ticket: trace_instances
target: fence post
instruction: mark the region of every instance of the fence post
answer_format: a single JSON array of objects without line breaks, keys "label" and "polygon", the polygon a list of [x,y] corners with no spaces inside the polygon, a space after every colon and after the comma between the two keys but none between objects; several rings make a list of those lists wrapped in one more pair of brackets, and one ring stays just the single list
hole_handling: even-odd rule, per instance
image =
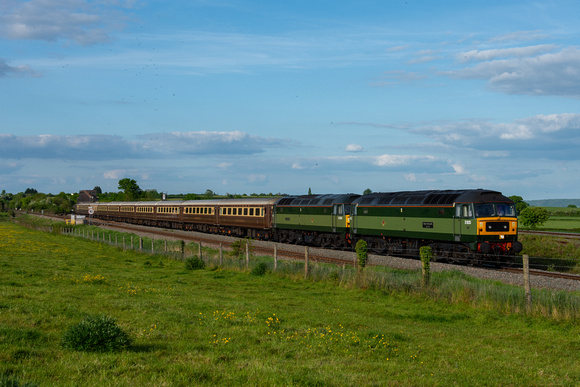
[{"label": "fence post", "polygon": [[526,305],[526,313],[530,313],[532,309],[532,301],[531,288],[529,279],[529,255],[525,254],[523,256],[523,264],[524,282],[524,286]]},{"label": "fence post", "polygon": [[420,256],[422,264],[422,280],[421,284],[423,289],[428,288],[430,280],[430,262],[433,256],[431,247],[427,246],[422,246],[420,249]]},{"label": "fence post", "polygon": [[219,266],[221,267],[223,263],[223,246],[221,242],[219,245]]},{"label": "fence post", "polygon": [[127,249],[126,248],[126,243],[124,234],[122,239],[123,245],[123,250]]},{"label": "fence post", "polygon": [[202,253],[202,244],[200,241],[198,244],[198,253],[199,259],[203,260]]},{"label": "fence post", "polygon": [[245,245],[245,246],[246,252],[245,250],[246,256],[246,268],[249,268],[249,243],[248,241]]},{"label": "fence post", "polygon": [[139,239],[139,251],[142,252],[143,250],[143,239],[141,236]]},{"label": "fence post", "polygon": [[274,270],[277,270],[278,263],[277,250],[277,245],[274,245]]},{"label": "fence post", "polygon": [[133,248],[134,244],[134,242],[133,238],[134,238],[132,234],[131,239],[131,250],[135,249]]},{"label": "fence post", "polygon": [[305,246],[305,269],[304,278],[306,279],[308,278],[309,270],[309,250],[308,246]]},{"label": "fence post", "polygon": [[184,261],[185,255],[185,241],[183,240],[180,241],[180,246],[181,260]]},{"label": "fence post", "polygon": [[155,254],[154,247],[154,240],[152,237],[151,242],[151,254]]},{"label": "fence post", "polygon": [[116,235],[115,238],[115,246],[118,247],[118,235]]},{"label": "fence post", "polygon": [[167,241],[165,238],[164,243],[164,252],[167,253],[168,249],[167,245]]}]

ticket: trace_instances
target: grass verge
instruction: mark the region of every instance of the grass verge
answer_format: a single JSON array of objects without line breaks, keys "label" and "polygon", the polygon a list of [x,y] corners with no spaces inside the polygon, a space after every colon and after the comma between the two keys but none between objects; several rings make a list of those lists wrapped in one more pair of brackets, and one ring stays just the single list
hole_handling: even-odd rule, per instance
[{"label": "grass verge", "polygon": [[[104,384],[127,385],[213,385],[217,384],[286,385],[481,385],[579,384],[580,378],[576,357],[580,346],[580,333],[577,320],[559,321],[504,312],[494,308],[472,307],[470,290],[454,289],[452,300],[414,291],[413,279],[407,272],[379,270],[381,286],[370,280],[376,273],[365,269],[363,277],[342,268],[332,269],[325,265],[314,265],[310,280],[305,281],[298,263],[281,264],[276,274],[269,270],[262,276],[251,275],[239,260],[230,260],[233,269],[223,270],[210,262],[205,270],[186,270],[183,262],[121,249],[79,238],[33,231],[6,222],[0,222],[0,375],[6,379],[41,385],[91,385]],[[88,315],[110,315],[134,342],[126,351],[110,353],[79,352],[65,349],[59,344],[68,327],[81,321]],[[456,273],[447,273],[431,279],[441,284],[474,281]],[[358,282],[365,290],[351,285]],[[396,281],[407,284],[395,287]]]}]

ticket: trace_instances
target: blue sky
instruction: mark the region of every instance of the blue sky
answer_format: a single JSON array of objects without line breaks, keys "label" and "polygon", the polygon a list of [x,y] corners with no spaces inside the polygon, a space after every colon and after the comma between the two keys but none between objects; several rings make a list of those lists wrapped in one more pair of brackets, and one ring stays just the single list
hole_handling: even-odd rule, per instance
[{"label": "blue sky", "polygon": [[5,0],[0,5],[0,189],[15,193],[30,187],[43,192],[74,192],[99,186],[105,191],[118,191],[118,180],[125,177],[136,179],[141,188],[176,193],[198,192],[239,193],[326,193],[436,189],[487,188],[529,199],[580,198],[580,40],[579,29],[580,3],[573,1],[289,1],[263,1]]}]

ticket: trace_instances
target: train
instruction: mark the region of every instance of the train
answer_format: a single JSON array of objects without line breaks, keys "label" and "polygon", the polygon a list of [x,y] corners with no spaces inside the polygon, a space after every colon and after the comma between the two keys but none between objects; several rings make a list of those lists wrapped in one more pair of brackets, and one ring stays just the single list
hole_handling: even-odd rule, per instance
[{"label": "train", "polygon": [[142,225],[226,235],[242,238],[247,238],[336,249],[353,249],[359,239],[366,241],[369,251],[382,254],[408,256],[417,256],[421,246],[430,246],[436,259],[477,263],[497,260],[501,257],[518,255],[524,247],[518,240],[518,220],[514,202],[500,192],[484,189],[466,189],[462,190],[428,190],[372,193],[363,195],[351,194],[300,195],[266,198],[222,199],[172,201],[101,202],[76,204],[75,213],[100,219]]}]

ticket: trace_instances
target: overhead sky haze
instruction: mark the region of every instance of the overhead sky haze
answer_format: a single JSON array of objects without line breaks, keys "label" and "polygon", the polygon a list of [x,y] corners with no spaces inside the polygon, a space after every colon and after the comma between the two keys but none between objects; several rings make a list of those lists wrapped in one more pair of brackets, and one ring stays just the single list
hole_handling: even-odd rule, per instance
[{"label": "overhead sky haze", "polygon": [[16,193],[32,187],[41,192],[74,192],[99,186],[105,191],[118,191],[118,180],[129,176],[143,188],[173,193],[201,192],[236,193],[328,193],[438,189],[487,188],[529,199],[580,198],[580,3],[573,1],[325,1],[252,1],[28,0],[7,0],[0,3],[0,190]]}]

